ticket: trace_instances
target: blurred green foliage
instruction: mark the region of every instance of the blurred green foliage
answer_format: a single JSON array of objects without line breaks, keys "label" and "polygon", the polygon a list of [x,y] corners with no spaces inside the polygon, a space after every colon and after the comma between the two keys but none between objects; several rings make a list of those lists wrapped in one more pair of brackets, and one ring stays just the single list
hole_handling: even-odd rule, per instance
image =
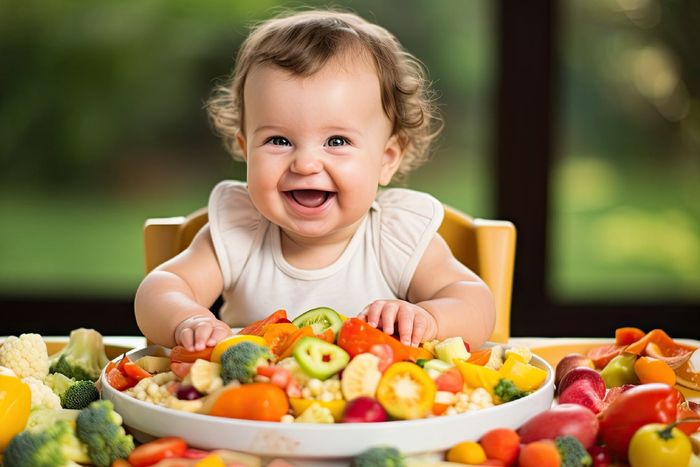
[{"label": "blurred green foliage", "polygon": [[[203,106],[215,82],[230,73],[234,55],[249,25],[284,8],[303,5],[269,0],[101,0],[93,3],[70,0],[3,0],[0,9],[0,295],[110,295],[121,298],[133,294],[143,272],[141,227],[146,218],[185,214],[205,204],[211,187],[222,178],[244,178],[245,167],[232,161],[210,130]],[[700,32],[698,2],[683,1],[561,0],[561,121],[555,124],[558,159],[552,168],[551,292],[559,300],[629,300],[666,299],[698,300],[700,293],[700,59],[696,50]],[[446,128],[430,164],[411,175],[408,186],[427,191],[474,216],[493,216],[490,156],[494,150],[496,33],[494,26],[496,1],[484,0],[397,1],[347,0],[334,2],[388,28],[426,65],[439,97]],[[328,2],[308,1],[305,6],[328,6]]]},{"label": "blurred green foliage", "polygon": [[700,297],[700,61],[696,45],[700,40],[700,3],[679,0],[659,1],[563,1],[561,62],[563,71],[561,109],[562,120],[559,152],[563,157],[555,163],[552,191],[553,225],[551,291],[559,300],[697,301]]}]

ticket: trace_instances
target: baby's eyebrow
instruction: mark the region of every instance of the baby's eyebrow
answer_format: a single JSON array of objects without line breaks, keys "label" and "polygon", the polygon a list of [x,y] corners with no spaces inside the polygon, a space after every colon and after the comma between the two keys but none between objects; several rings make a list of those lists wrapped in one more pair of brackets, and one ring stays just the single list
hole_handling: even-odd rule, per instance
[{"label": "baby's eyebrow", "polygon": [[253,130],[253,134],[270,131],[275,132],[282,132],[286,131],[284,127],[273,125],[264,125],[257,127]]}]

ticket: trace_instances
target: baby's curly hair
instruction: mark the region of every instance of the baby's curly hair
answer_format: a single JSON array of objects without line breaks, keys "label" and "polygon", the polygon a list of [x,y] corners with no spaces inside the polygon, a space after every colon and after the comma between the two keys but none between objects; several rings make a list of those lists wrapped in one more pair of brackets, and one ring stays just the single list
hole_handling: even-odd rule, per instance
[{"label": "baby's curly hair", "polygon": [[440,132],[442,125],[423,66],[416,58],[404,49],[396,38],[384,28],[371,23],[352,13],[333,10],[313,10],[281,15],[256,25],[240,47],[233,71],[224,84],[217,86],[207,104],[210,119],[216,133],[222,137],[226,148],[236,159],[242,159],[236,143],[236,134],[244,129],[244,85],[253,65],[272,64],[301,77],[311,76],[320,69],[331,59],[347,52],[361,51],[371,57],[379,77],[383,109],[393,125],[392,134],[396,136],[405,153],[397,172],[398,179],[403,177],[428,160],[430,144]]}]

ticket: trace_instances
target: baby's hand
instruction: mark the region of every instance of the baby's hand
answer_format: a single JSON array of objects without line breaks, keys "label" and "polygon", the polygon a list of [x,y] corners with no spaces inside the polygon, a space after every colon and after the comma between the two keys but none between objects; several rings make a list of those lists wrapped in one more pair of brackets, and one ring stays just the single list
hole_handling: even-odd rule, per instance
[{"label": "baby's hand", "polygon": [[213,317],[201,316],[195,316],[186,319],[179,324],[175,331],[175,340],[178,345],[181,345],[189,351],[200,351],[207,347],[213,347],[220,341],[231,334],[231,328],[225,323]]},{"label": "baby's hand", "polygon": [[400,300],[377,300],[366,307],[357,317],[367,322],[372,326],[382,328],[384,332],[390,335],[394,333],[394,324],[397,320],[400,341],[405,345],[418,346],[428,332],[434,335],[438,327],[434,317],[424,309],[411,303]]}]

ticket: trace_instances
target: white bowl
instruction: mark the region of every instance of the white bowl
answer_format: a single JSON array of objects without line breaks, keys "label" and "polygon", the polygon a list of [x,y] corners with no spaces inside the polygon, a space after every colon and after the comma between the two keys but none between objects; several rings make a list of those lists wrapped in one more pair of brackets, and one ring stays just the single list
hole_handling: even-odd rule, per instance
[{"label": "white bowl", "polygon": [[[180,436],[192,446],[203,449],[228,449],[245,452],[263,457],[280,457],[300,465],[348,465],[349,459],[374,445],[392,445],[406,455],[428,455],[443,451],[462,441],[476,440],[489,430],[502,427],[516,429],[534,415],[551,407],[554,391],[552,367],[540,357],[533,356],[532,364],[547,370],[548,375],[542,387],[525,397],[508,403],[463,414],[406,421],[395,421],[374,423],[304,424],[253,421],[194,414],[163,407],[137,400],[112,388],[107,382],[103,373],[101,377],[102,397],[112,401],[116,410],[124,418],[124,423],[139,441],[145,442],[153,437]],[[146,355],[163,352],[163,347],[152,346],[128,352],[129,357],[134,360]]]}]

